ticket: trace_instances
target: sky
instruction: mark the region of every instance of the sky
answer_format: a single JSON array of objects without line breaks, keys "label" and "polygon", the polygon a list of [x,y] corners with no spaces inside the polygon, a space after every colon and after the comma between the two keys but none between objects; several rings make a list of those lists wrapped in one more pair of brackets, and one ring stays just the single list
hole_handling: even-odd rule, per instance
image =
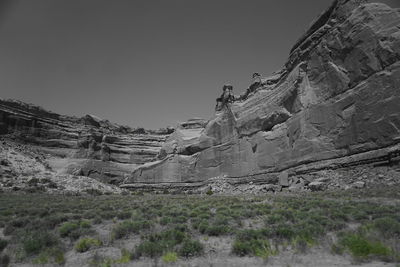
[{"label": "sky", "polygon": [[[11,98],[38,105],[57,113],[78,116],[92,114],[119,124],[152,129],[169,126],[196,117],[208,119],[214,114],[215,100],[220,94],[224,83],[233,84],[236,95],[242,93],[250,83],[252,72],[258,72],[264,76],[280,69],[286,61],[291,48],[299,37],[305,32],[312,21],[329,6],[332,0],[167,0],[0,0],[0,98]],[[383,0],[392,7],[400,7],[399,0]]]}]

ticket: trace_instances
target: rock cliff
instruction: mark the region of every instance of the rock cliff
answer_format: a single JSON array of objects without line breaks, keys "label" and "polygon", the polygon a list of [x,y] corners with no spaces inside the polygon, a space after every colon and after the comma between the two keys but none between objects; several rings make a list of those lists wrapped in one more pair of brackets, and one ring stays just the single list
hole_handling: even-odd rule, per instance
[{"label": "rock cliff", "polygon": [[150,131],[143,129],[132,129],[128,127],[117,125],[90,115],[79,118],[59,115],[45,110],[39,107],[12,100],[0,100],[0,135],[14,139],[18,143],[29,145],[30,149],[34,149],[38,155],[42,157],[46,167],[60,174],[71,174],[91,177],[107,183],[119,184],[125,178],[130,175],[132,171],[142,164],[156,160],[162,146],[166,139],[174,129],[163,129],[156,131]]},{"label": "rock cliff", "polygon": [[[16,101],[0,100],[0,135],[6,140],[26,145],[42,165],[39,169],[50,170],[60,175],[87,176],[106,183],[118,184],[126,188],[152,187],[156,188],[171,187],[197,188],[220,181],[235,185],[248,183],[269,184],[278,189],[304,183],[312,183],[312,179],[297,176],[311,172],[390,160],[400,154],[400,12],[383,4],[374,4],[359,0],[336,0],[311,26],[295,44],[283,69],[268,77],[261,77],[257,86],[252,86],[243,94],[224,104],[210,120],[194,119],[181,123],[174,129],[163,129],[155,131],[125,127],[89,115],[79,118],[59,115],[35,106]],[[33,165],[31,155],[27,162]]]},{"label": "rock cliff", "polygon": [[168,183],[183,184],[200,183],[214,177],[222,177],[229,179],[240,179],[249,177],[277,182],[279,178],[318,169],[345,166],[387,158],[387,154],[397,152],[400,139],[400,12],[383,4],[368,3],[364,1],[336,0],[329,9],[320,16],[294,46],[283,69],[270,77],[262,78],[262,86],[253,92],[240,97],[233,103],[227,105],[207,122],[196,120],[178,126],[176,130],[166,141],[161,150],[157,161],[148,162],[139,167],[125,181],[125,187],[133,187],[137,184]]}]

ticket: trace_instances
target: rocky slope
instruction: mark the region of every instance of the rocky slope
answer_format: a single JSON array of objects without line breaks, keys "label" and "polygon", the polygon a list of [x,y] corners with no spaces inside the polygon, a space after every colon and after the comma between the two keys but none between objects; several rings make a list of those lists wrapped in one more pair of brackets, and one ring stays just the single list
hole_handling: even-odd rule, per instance
[{"label": "rocky slope", "polygon": [[271,77],[263,78],[263,86],[257,90],[227,106],[208,122],[196,121],[180,125],[167,140],[160,153],[160,160],[147,163],[136,169],[130,177],[126,179],[124,187],[136,187],[162,183],[186,186],[192,183],[202,183],[214,177],[224,177],[233,180],[247,178],[262,180],[268,183],[280,183],[291,176],[322,169],[329,169],[388,160],[398,155],[400,135],[400,12],[383,4],[367,3],[363,1],[337,0],[312,25],[294,46],[283,69]]},{"label": "rocky slope", "polygon": [[[173,129],[163,129],[156,131],[148,131],[144,129],[135,129],[111,123],[91,115],[87,115],[81,118],[62,116],[45,110],[36,106],[26,104],[18,101],[6,100],[0,100],[0,133],[4,141],[3,150],[8,150],[4,146],[14,144],[13,148],[23,145],[24,149],[20,149],[21,154],[24,150],[23,157],[28,158],[33,155],[36,162],[46,169],[59,175],[67,174],[90,177],[106,183],[118,184],[136,168],[142,164],[156,160],[162,145]],[[22,170],[18,173],[29,172],[29,170]]]}]

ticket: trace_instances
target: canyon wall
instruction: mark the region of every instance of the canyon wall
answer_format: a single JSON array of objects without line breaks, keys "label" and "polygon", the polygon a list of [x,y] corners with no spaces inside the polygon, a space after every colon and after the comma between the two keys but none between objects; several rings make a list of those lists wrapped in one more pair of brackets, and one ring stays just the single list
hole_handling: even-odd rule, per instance
[{"label": "canyon wall", "polygon": [[103,182],[117,184],[130,175],[132,171],[142,164],[156,160],[163,144],[173,129],[161,129],[157,131],[150,131],[143,129],[132,129],[128,127],[117,125],[90,115],[79,118],[59,115],[45,110],[39,107],[12,100],[0,100],[0,134],[11,138],[18,142],[28,145],[39,153],[45,160],[49,168],[61,174],[71,174],[95,178]]},{"label": "canyon wall", "polygon": [[312,24],[310,28],[293,47],[288,60],[283,69],[272,76],[262,79],[262,86],[255,91],[227,105],[208,122],[194,120],[186,124],[179,125],[176,130],[167,140],[160,152],[159,160],[146,163],[135,170],[132,175],[125,180],[125,184],[190,183],[203,181],[215,177],[236,178],[277,173],[304,165],[331,160],[376,151],[394,146],[400,142],[400,12],[385,5],[360,1],[338,0]]}]

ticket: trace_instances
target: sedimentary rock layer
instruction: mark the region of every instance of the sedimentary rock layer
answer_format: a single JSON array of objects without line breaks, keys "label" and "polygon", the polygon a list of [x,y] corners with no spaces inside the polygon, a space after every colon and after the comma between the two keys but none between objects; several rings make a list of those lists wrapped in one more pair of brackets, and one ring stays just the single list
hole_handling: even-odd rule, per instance
[{"label": "sedimentary rock layer", "polygon": [[142,164],[156,160],[162,146],[166,139],[172,131],[171,129],[163,129],[156,131],[149,131],[142,129],[132,129],[128,127],[117,125],[90,115],[80,118],[63,116],[50,112],[36,106],[26,104],[18,101],[0,100],[0,134],[9,136],[18,141],[30,145],[38,150],[45,158],[50,168],[58,172],[93,177],[108,183],[119,183],[135,169]]},{"label": "sedimentary rock layer", "polygon": [[333,160],[366,153],[398,144],[400,137],[400,12],[383,4],[370,4],[363,1],[337,0],[312,25],[293,47],[288,60],[283,69],[271,77],[263,78],[264,86],[253,92],[245,98],[228,105],[207,122],[198,122],[189,127],[185,125],[179,125],[174,134],[169,137],[161,150],[158,160],[144,164],[135,170],[131,176],[125,180],[125,184],[142,183],[187,183],[200,182],[216,176],[244,177],[262,173],[278,173],[295,167],[320,161]]}]

